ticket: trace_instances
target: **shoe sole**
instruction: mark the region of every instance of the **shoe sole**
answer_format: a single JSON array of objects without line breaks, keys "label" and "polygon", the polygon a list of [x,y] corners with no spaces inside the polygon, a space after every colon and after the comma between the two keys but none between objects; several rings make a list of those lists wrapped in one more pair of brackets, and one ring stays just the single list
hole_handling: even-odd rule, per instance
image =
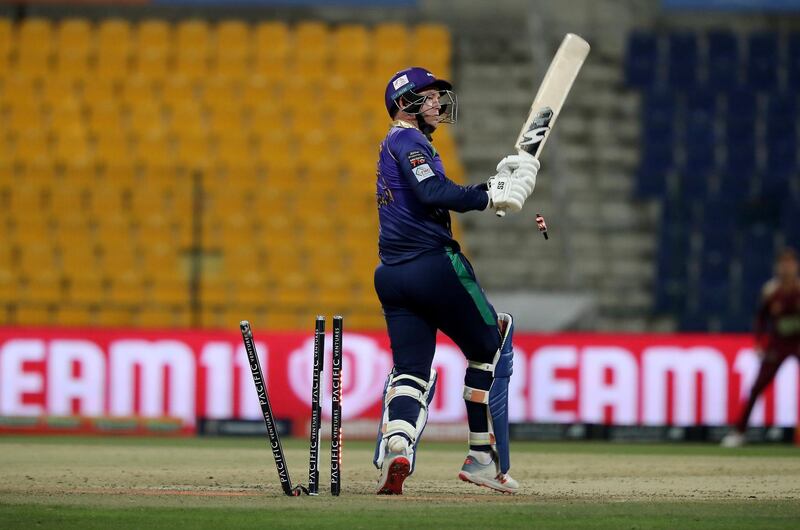
[{"label": "shoe sole", "polygon": [[407,457],[399,456],[388,464],[388,470],[383,484],[377,491],[377,495],[402,495],[403,491],[403,486],[405,479],[410,475],[410,463]]},{"label": "shoe sole", "polygon": [[518,491],[507,488],[504,488],[503,486],[496,482],[474,477],[469,473],[462,471],[458,473],[458,478],[463,481],[469,483],[479,486],[484,487],[506,494],[514,494]]}]

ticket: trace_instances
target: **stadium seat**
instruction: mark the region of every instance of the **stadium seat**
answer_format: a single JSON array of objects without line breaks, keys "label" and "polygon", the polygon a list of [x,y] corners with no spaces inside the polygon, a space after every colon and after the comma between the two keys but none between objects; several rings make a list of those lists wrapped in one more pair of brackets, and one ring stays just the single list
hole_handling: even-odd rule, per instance
[{"label": "stadium seat", "polygon": [[657,85],[659,59],[657,37],[651,33],[639,32],[631,32],[628,37],[624,68],[625,81],[629,86],[640,89],[646,89]]},{"label": "stadium seat", "polygon": [[690,32],[677,32],[670,34],[668,38],[669,50],[667,63],[668,67],[667,74],[667,82],[670,87],[681,89],[691,89],[697,85],[698,56],[698,46],[696,33]]},{"label": "stadium seat", "polygon": [[747,80],[749,86],[757,90],[772,90],[777,88],[778,78],[778,35],[774,32],[762,32],[750,34],[748,42]]},{"label": "stadium seat", "polygon": [[708,85],[718,90],[726,90],[739,84],[739,72],[740,62],[738,41],[736,36],[733,32],[726,30],[709,31],[708,38]]}]

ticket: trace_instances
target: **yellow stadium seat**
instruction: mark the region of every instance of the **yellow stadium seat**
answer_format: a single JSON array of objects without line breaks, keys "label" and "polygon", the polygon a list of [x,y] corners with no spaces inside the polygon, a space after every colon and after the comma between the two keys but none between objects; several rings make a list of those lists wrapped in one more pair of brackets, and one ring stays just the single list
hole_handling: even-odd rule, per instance
[{"label": "yellow stadium seat", "polygon": [[15,38],[13,26],[9,18],[0,18],[0,74],[5,75],[10,67],[9,62],[11,51],[13,47]]},{"label": "yellow stadium seat", "polygon": [[96,106],[112,105],[118,108],[121,103],[117,95],[117,88],[114,80],[103,78],[95,77],[84,80],[82,90],[83,102],[89,107],[90,111]]},{"label": "yellow stadium seat", "polygon": [[301,60],[308,57],[327,57],[330,52],[331,45],[329,28],[325,23],[316,21],[305,21],[296,25],[293,32],[293,52],[296,59]]},{"label": "yellow stadium seat", "polygon": [[79,92],[78,88],[78,84],[75,79],[62,77],[50,77],[43,82],[41,98],[42,102],[52,108],[58,107],[66,102],[77,101]]},{"label": "yellow stadium seat", "polygon": [[177,23],[175,30],[175,39],[179,54],[183,51],[192,50],[198,53],[206,53],[210,43],[210,35],[211,31],[207,22],[201,19],[186,19]]},{"label": "yellow stadium seat", "polygon": [[141,327],[151,329],[168,329],[188,327],[191,322],[190,315],[187,308],[179,306],[175,307],[161,307],[155,306],[144,308],[136,318],[137,324]]},{"label": "yellow stadium seat", "polygon": [[128,308],[120,307],[115,307],[104,304],[96,309],[94,317],[94,322],[98,325],[104,327],[127,327],[131,326],[134,319],[134,311]]},{"label": "yellow stadium seat", "polygon": [[186,304],[189,299],[189,289],[188,284],[184,281],[177,281],[173,278],[160,278],[158,277],[154,279],[146,298],[152,305],[169,306],[177,306]]},{"label": "yellow stadium seat", "polygon": [[206,80],[202,85],[202,101],[211,108],[221,105],[233,105],[242,106],[239,100],[245,81],[218,75],[214,75]]},{"label": "yellow stadium seat", "polygon": [[31,17],[27,17],[19,24],[17,37],[19,48],[50,48],[53,43],[53,26],[51,21],[45,18]]},{"label": "yellow stadium seat", "polygon": [[118,81],[124,80],[128,76],[131,69],[131,55],[128,47],[121,47],[119,48],[109,48],[105,49],[101,48],[96,57],[95,64],[95,72],[98,79],[104,79]]},{"label": "yellow stadium seat", "polygon": [[195,90],[188,78],[183,75],[176,74],[169,77],[165,82],[161,92],[161,100],[166,104],[170,106],[183,104],[185,105],[194,101],[195,94]]},{"label": "yellow stadium seat", "polygon": [[25,298],[26,302],[40,305],[52,305],[61,302],[64,294],[62,278],[51,270],[47,270],[38,272],[34,275],[29,274],[26,281]]},{"label": "yellow stadium seat", "polygon": [[451,57],[451,37],[449,31],[445,26],[436,24],[420,24],[414,30],[414,42],[426,43],[425,45],[412,47],[411,52],[411,61],[415,64],[425,65],[438,77],[449,79],[451,77],[449,65]]},{"label": "yellow stadium seat", "polygon": [[121,91],[119,97],[119,103],[129,106],[133,109],[143,105],[152,105],[155,98],[155,92],[152,80],[146,76],[141,74],[137,74],[127,78],[121,86]]},{"label": "yellow stadium seat", "polygon": [[43,326],[53,324],[53,310],[47,307],[22,304],[17,306],[15,316],[15,324],[23,326]]},{"label": "yellow stadium seat", "polygon": [[114,49],[128,49],[132,39],[132,31],[130,23],[126,19],[120,18],[108,18],[99,22],[95,34],[97,41],[97,49],[100,54],[103,50]]},{"label": "yellow stadium seat", "polygon": [[144,245],[145,251],[142,256],[144,273],[151,276],[160,276],[164,274],[177,274],[179,271],[179,263],[177,251],[174,245],[167,245],[156,244],[152,245]]},{"label": "yellow stadium seat", "polygon": [[249,27],[242,21],[227,20],[220,23],[217,27],[214,49],[214,72],[218,75],[227,78],[245,78],[249,73],[249,65],[251,57],[251,36]]},{"label": "yellow stadium seat", "polygon": [[18,106],[38,106],[40,102],[37,93],[36,80],[28,76],[16,72],[13,74],[9,75],[3,79],[0,102],[0,109],[6,109],[11,110]]},{"label": "yellow stadium seat", "polygon": [[91,313],[88,307],[71,305],[60,305],[56,313],[57,315],[57,323],[62,326],[73,327],[82,327],[90,325],[91,321]]},{"label": "yellow stadium seat", "polygon": [[202,108],[195,101],[188,101],[169,107],[170,131],[178,137],[184,137],[191,136],[196,137],[205,134],[207,129],[206,118]]},{"label": "yellow stadium seat", "polygon": [[20,249],[20,253],[18,261],[18,270],[22,273],[30,273],[30,271],[40,271],[45,272],[54,270],[56,265],[53,249],[49,245],[48,237],[43,239],[35,241],[29,240],[24,241],[24,245]]},{"label": "yellow stadium seat", "polygon": [[14,187],[11,191],[9,209],[9,213],[40,212],[44,205],[44,198],[47,188],[42,186],[32,185],[27,185],[20,183]]},{"label": "yellow stadium seat", "polygon": [[405,53],[409,44],[410,37],[408,28],[404,24],[396,23],[380,23],[373,28],[372,37],[372,42],[376,49],[380,54],[393,53]]},{"label": "yellow stadium seat", "polygon": [[189,170],[196,170],[205,169],[209,167],[211,163],[210,145],[207,138],[196,136],[183,136],[178,142],[176,156],[176,160],[178,164]]},{"label": "yellow stadium seat", "polygon": [[142,103],[129,109],[128,118],[128,125],[132,134],[141,141],[163,143],[166,141],[164,137],[165,133],[164,111],[160,105],[149,102],[142,102]]},{"label": "yellow stadium seat", "polygon": [[254,38],[255,56],[261,60],[275,58],[283,59],[288,55],[291,46],[290,41],[290,32],[288,26],[282,22],[274,21],[272,22],[263,22],[258,24],[255,29]]},{"label": "yellow stadium seat", "polygon": [[[124,208],[123,195],[123,190],[106,185],[99,187],[90,190],[87,214],[99,219],[104,219],[104,223],[112,223],[117,221],[108,217],[108,213],[117,213],[122,212]],[[121,229],[120,233],[123,233]]]},{"label": "yellow stadium seat", "polygon": [[93,248],[85,244],[88,239],[88,234],[84,234],[82,238],[76,238],[80,244],[62,247],[59,255],[60,269],[65,275],[70,277],[83,275],[91,271],[96,271],[98,267],[98,262]]},{"label": "yellow stadium seat", "polygon": [[74,210],[83,210],[84,204],[84,197],[83,191],[75,187],[68,187],[64,186],[62,187],[54,188],[49,191],[48,209],[50,213],[57,216],[62,213],[67,213]]},{"label": "yellow stadium seat", "polygon": [[193,79],[208,75],[209,33],[209,28],[207,22],[200,20],[186,20],[177,24],[176,35],[176,71],[181,74]]},{"label": "yellow stadium seat", "polygon": [[78,130],[76,131],[68,131],[62,134],[56,135],[53,152],[54,158],[56,162],[63,165],[79,163],[83,162],[87,163],[90,159],[91,154],[87,139],[83,131]]},{"label": "yellow stadium seat", "polygon": [[127,20],[115,18],[100,21],[96,34],[96,72],[100,78],[121,80],[125,78],[129,72],[131,51],[132,34],[131,25]]},{"label": "yellow stadium seat", "polygon": [[92,42],[92,28],[87,19],[72,18],[62,20],[58,25],[55,42],[58,56],[57,71],[62,75],[85,75],[88,70],[88,60]]},{"label": "yellow stadium seat", "polygon": [[140,22],[136,29],[136,45],[139,50],[157,50],[166,55],[172,45],[173,37],[171,25],[164,20],[156,19],[148,19]]},{"label": "yellow stadium seat", "polygon": [[96,269],[83,271],[83,274],[76,274],[69,277],[68,282],[68,290],[67,298],[70,303],[78,305],[100,304],[106,295],[106,289],[105,282]]},{"label": "yellow stadium seat", "polygon": [[128,273],[116,275],[111,281],[108,299],[112,304],[129,307],[143,304],[145,284],[142,277],[136,273],[126,272]]},{"label": "yellow stadium seat", "polygon": [[36,102],[28,102],[22,103],[20,102],[9,109],[6,124],[11,131],[17,134],[29,131],[41,134],[44,124],[44,114],[41,106]]},{"label": "yellow stadium seat", "polygon": [[333,48],[336,52],[333,56],[334,62],[361,66],[364,69],[370,55],[371,36],[363,25],[350,24],[346,24],[337,28],[333,33]]}]

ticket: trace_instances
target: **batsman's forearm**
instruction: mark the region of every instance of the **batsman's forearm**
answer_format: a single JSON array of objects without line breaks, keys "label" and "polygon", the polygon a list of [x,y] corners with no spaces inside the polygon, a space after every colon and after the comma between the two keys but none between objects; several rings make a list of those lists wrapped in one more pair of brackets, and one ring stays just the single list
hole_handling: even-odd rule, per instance
[{"label": "batsman's forearm", "polygon": [[488,205],[488,198],[485,184],[470,186],[462,186],[447,180],[440,180],[431,178],[424,181],[415,187],[415,192],[420,201],[427,206],[442,208],[461,213],[476,210],[484,210]]}]

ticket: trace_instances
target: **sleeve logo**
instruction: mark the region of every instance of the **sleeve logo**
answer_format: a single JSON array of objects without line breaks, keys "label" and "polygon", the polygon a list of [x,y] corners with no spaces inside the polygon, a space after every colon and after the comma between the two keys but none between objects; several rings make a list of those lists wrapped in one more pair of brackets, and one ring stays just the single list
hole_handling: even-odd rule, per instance
[{"label": "sleeve logo", "polygon": [[430,166],[430,165],[426,163],[415,167],[412,171],[419,182],[420,182],[430,177],[434,176],[434,172]]}]

